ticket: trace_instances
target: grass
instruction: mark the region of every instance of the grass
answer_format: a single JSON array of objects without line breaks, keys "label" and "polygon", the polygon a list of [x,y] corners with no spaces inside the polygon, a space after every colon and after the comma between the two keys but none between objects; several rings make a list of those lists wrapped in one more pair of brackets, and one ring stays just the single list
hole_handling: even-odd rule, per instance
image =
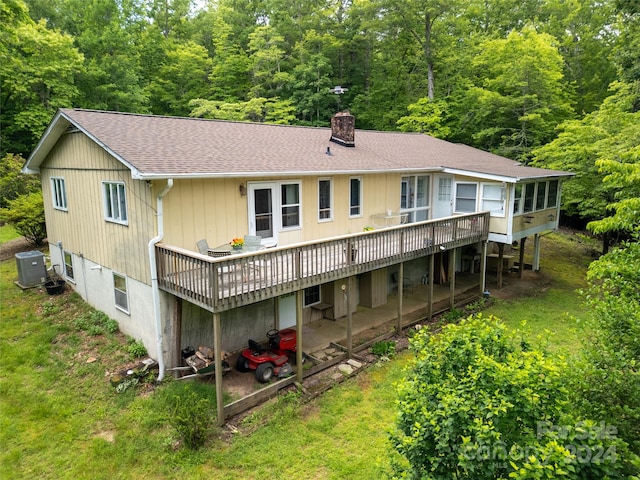
[{"label": "grass", "polygon": [[19,237],[18,233],[9,223],[4,225],[0,226],[0,245],[1,245],[11,240]]},{"label": "grass", "polygon": [[[224,436],[214,430],[207,446],[195,452],[180,446],[168,416],[176,399],[192,388],[215,407],[215,389],[209,383],[168,381],[154,390],[147,383],[120,394],[109,384],[108,375],[131,359],[127,337],[106,327],[99,332],[88,331],[98,315],[74,293],[50,297],[41,289],[20,290],[12,283],[16,278],[15,260],[0,263],[1,316],[0,329],[0,445],[0,478],[74,479],[79,478],[149,479],[182,478],[253,479],[290,476],[307,479],[366,479],[383,477],[391,462],[387,431],[394,426],[395,400],[393,385],[412,356],[406,351],[342,383],[308,403],[290,391],[244,418],[238,433]],[[552,348],[577,351],[581,332],[572,318],[585,315],[575,288],[581,288],[589,256],[582,240],[562,234],[544,236],[542,269],[554,279],[547,289],[524,299],[494,302],[483,314],[495,314],[517,330],[525,319],[531,337],[546,329],[557,332],[548,339]]]}]

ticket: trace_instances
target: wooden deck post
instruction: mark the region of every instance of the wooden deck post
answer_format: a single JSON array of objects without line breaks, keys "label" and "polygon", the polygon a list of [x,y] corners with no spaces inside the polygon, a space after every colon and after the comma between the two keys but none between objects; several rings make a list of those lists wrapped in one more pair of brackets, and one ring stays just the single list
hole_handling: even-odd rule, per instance
[{"label": "wooden deck post", "polygon": [[480,294],[483,295],[486,290],[486,270],[487,262],[486,258],[487,258],[488,243],[486,240],[482,242],[482,249],[480,263]]},{"label": "wooden deck post", "polygon": [[223,376],[222,361],[221,330],[220,323],[220,313],[214,312],[213,315],[214,350],[215,380],[216,396],[217,418],[218,427],[224,425],[225,419],[223,397],[223,387],[222,378]]},{"label": "wooden deck post", "polygon": [[296,363],[297,367],[296,375],[296,379],[301,385],[303,380],[303,350],[302,333],[303,311],[303,290],[297,290],[295,294],[296,304]]},{"label": "wooden deck post", "polygon": [[347,358],[352,358],[352,319],[351,298],[351,294],[352,278],[350,275],[347,279],[346,297],[347,311]]},{"label": "wooden deck post", "polygon": [[534,238],[534,252],[533,267],[533,271],[539,271],[540,269],[540,246],[541,248],[540,239],[540,235],[535,233]]},{"label": "wooden deck post", "polygon": [[428,289],[428,306],[427,304],[428,312],[428,320],[431,321],[433,314],[433,300],[434,278],[434,272],[435,270],[434,266],[435,262],[435,252],[429,256],[429,266]]},{"label": "wooden deck post", "polygon": [[503,278],[503,268],[504,248],[504,244],[502,243],[497,243],[499,252],[498,254],[497,277],[497,287],[498,289],[502,288]]},{"label": "wooden deck post", "polygon": [[398,280],[398,299],[397,312],[396,333],[399,334],[401,333],[402,318],[403,310],[403,288],[404,266],[404,262],[399,263]]},{"label": "wooden deck post", "polygon": [[527,238],[528,237],[525,237],[520,240],[519,262],[519,270],[518,275],[520,279],[523,277],[523,272],[525,267],[524,260],[525,249],[525,245]]},{"label": "wooden deck post", "polygon": [[450,308],[454,309],[455,301],[455,270],[456,252],[456,248],[450,250],[449,261],[449,266],[448,271],[450,287]]}]

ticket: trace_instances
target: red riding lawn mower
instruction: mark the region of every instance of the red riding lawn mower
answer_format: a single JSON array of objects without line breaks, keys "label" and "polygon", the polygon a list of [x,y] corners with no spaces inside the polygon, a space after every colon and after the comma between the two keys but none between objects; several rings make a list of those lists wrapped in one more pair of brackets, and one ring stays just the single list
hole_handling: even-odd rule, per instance
[{"label": "red riding lawn mower", "polygon": [[241,372],[255,371],[255,375],[258,381],[262,383],[267,383],[274,375],[279,378],[285,378],[293,373],[292,367],[289,363],[289,355],[295,359],[296,351],[296,342],[297,338],[295,329],[288,328],[281,330],[273,329],[267,332],[268,344],[266,347],[253,340],[249,339],[248,344],[248,348],[244,349],[238,357],[236,363],[236,369]]}]

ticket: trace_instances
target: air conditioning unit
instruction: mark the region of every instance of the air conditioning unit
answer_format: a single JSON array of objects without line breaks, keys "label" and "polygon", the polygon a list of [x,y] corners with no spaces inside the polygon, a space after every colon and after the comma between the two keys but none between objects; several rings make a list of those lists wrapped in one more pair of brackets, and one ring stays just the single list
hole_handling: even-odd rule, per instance
[{"label": "air conditioning unit", "polygon": [[22,287],[31,287],[44,284],[46,281],[47,275],[45,263],[45,257],[43,253],[38,251],[29,251],[15,254],[17,264],[18,280],[18,284]]}]

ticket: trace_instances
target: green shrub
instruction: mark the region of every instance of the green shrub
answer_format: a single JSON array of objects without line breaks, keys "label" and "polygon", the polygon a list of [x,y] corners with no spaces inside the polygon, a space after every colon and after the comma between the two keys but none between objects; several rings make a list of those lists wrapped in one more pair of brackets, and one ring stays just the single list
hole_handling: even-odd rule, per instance
[{"label": "green shrub", "polygon": [[88,335],[95,336],[116,333],[119,329],[118,322],[107,316],[103,311],[94,310],[80,316],[75,319],[74,324],[78,330],[85,331]]},{"label": "green shrub", "polygon": [[193,391],[189,383],[184,391],[173,397],[173,404],[169,421],[172,426],[178,433],[184,445],[191,449],[196,449],[202,447],[205,443],[212,428],[214,417],[211,406],[208,400],[199,396],[197,392]]},{"label": "green shrub", "polygon": [[41,245],[46,237],[46,226],[42,193],[38,191],[30,194],[22,195],[8,202],[7,208],[0,209],[0,219],[11,224],[20,235],[25,237],[30,243],[36,246]]},{"label": "green shrub", "polygon": [[139,358],[147,356],[147,351],[144,345],[141,341],[136,340],[133,338],[129,337],[127,341],[127,350],[129,354],[133,357],[133,359]]},{"label": "green shrub", "polygon": [[374,343],[371,347],[371,353],[379,357],[383,357],[390,358],[394,357],[396,352],[396,346],[395,342],[391,340],[387,341],[382,341]]},{"label": "green shrub", "polygon": [[[553,357],[540,350],[523,351],[517,348],[505,326],[493,318],[486,319],[479,315],[464,320],[458,325],[446,325],[439,334],[431,335],[425,330],[418,332],[409,343],[416,356],[398,385],[399,411],[397,431],[390,437],[396,451],[403,456],[409,467],[395,466],[398,478],[431,479],[560,478],[623,478],[624,467],[616,462],[618,453],[622,453],[627,446],[615,437],[590,435],[596,428],[596,422],[582,421],[572,416],[563,377],[566,366],[559,357]],[[588,461],[582,461],[585,453],[589,455]]]}]

